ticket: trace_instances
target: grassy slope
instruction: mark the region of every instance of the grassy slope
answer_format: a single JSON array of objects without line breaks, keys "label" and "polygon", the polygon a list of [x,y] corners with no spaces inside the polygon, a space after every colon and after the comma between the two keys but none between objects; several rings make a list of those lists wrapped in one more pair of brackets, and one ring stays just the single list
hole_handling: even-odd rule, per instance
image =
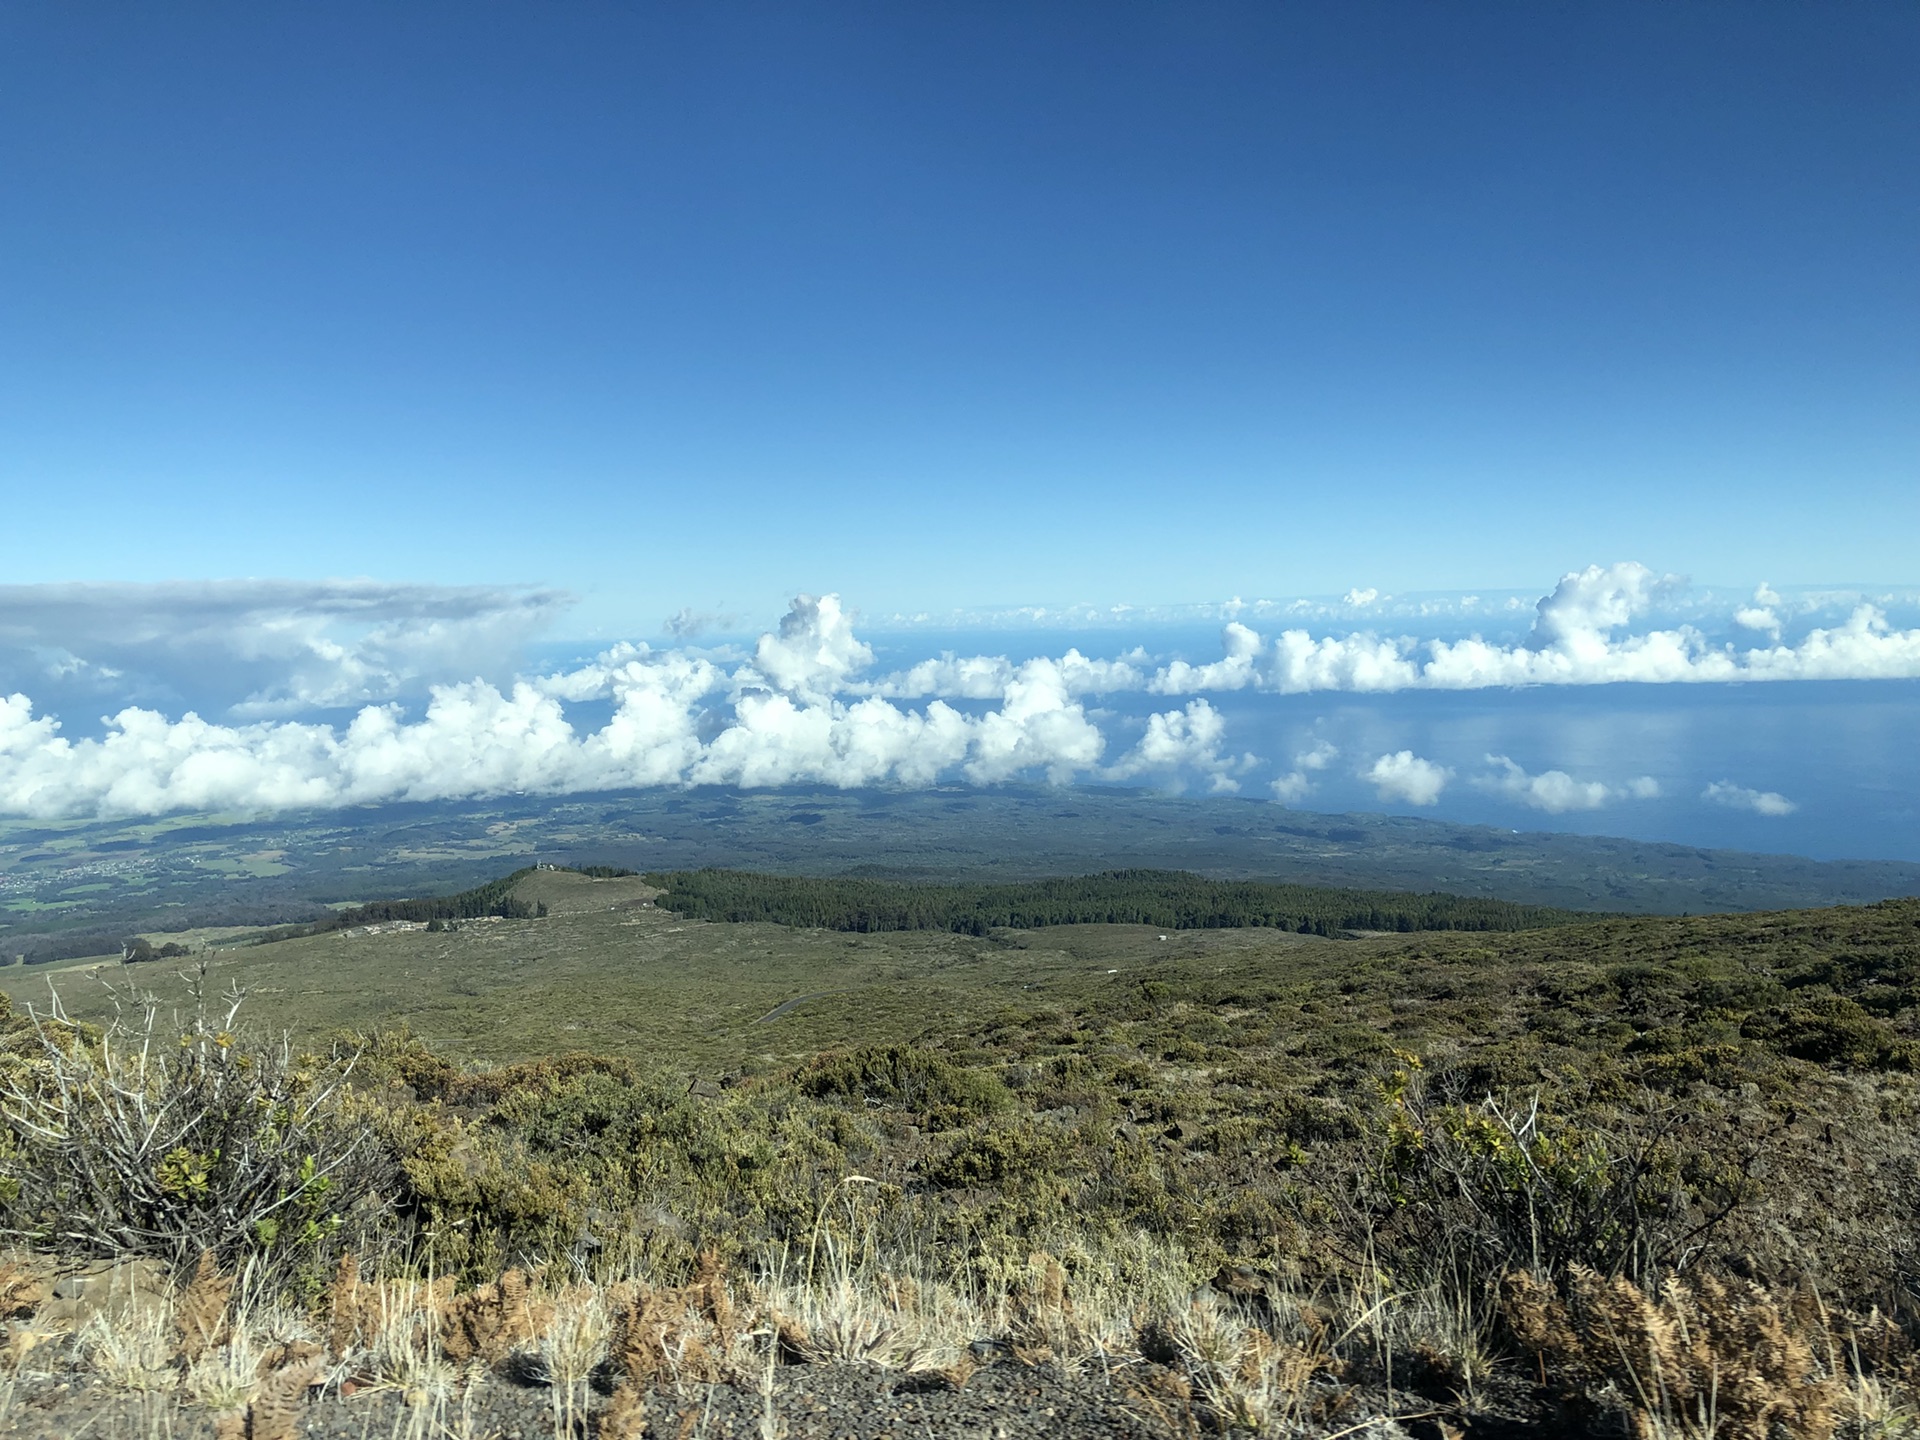
[{"label": "grassy slope", "polygon": [[1920,866],[1893,862],[1832,862],[1706,850],[1628,840],[1453,825],[1413,817],[1313,815],[1247,799],[1170,797],[1133,791],[1007,787],[986,791],[646,791],[569,798],[519,797],[453,804],[406,804],[277,817],[183,816],[154,821],[33,823],[0,819],[0,955],[110,949],[126,934],[162,926],[265,924],[318,916],[326,903],[456,891],[532,862],[611,863],[647,870],[723,865],[790,874],[862,873],[914,879],[1015,879],[1128,867],[1178,868],[1214,876],[1368,888],[1433,890],[1574,908],[1663,913],[1769,909],[1920,894]]},{"label": "grassy slope", "polygon": [[[1649,1032],[1690,1024],[1717,1035],[1756,1007],[1778,1009],[1790,996],[1834,992],[1865,997],[1878,1022],[1910,1036],[1920,975],[1920,902],[1749,916],[1601,920],[1544,931],[1322,939],[1258,930],[1159,932],[1149,927],[1090,925],[974,937],[933,931],[857,935],[770,925],[687,922],[641,903],[656,893],[641,879],[594,880],[564,872],[538,872],[521,882],[520,897],[549,904],[548,919],[469,923],[457,932],[334,933],[214,954],[212,980],[249,989],[255,1011],[308,1036],[402,1025],[456,1057],[497,1061],[582,1049],[705,1070],[806,1055],[838,1045],[974,1034],[997,1016],[1123,1012],[1146,986],[1196,997],[1235,991],[1237,1008],[1314,1027],[1358,1027],[1380,1040],[1426,1038],[1483,1052],[1516,1035],[1565,1037],[1583,1013],[1585,1048],[1650,1044]],[[50,980],[74,1016],[101,1019],[112,1012],[101,978],[181,994],[174,964],[80,972],[12,971],[0,984],[17,1001],[44,1002]],[[761,1018],[801,996],[814,996],[766,1024]],[[1857,957],[1853,966],[1818,966],[1836,955]],[[1233,1042],[1244,1049],[1253,1030],[1240,1024]],[[1614,972],[1637,963],[1658,973]]]},{"label": "grassy slope", "polygon": [[[1162,943],[1148,927],[1089,926],[995,939],[920,932],[857,936],[776,926],[691,923],[638,903],[655,892],[640,879],[594,880],[562,872],[540,872],[524,881],[517,894],[550,905],[547,919],[472,923],[449,935],[412,930],[367,935],[343,932],[215,953],[209,971],[216,988],[233,982],[250,991],[253,1012],[311,1038],[337,1030],[406,1026],[427,1042],[463,1058],[499,1061],[580,1049],[709,1070],[804,1055],[851,1042],[900,1040],[966,1027],[986,1009],[1085,994],[1112,970],[1156,972],[1204,957],[1257,954],[1272,961],[1326,941],[1255,931],[1183,933]],[[49,980],[75,1018],[106,1019],[113,1007],[102,980],[134,982],[171,998],[185,994],[174,964],[8,972],[0,986],[18,1001],[45,1005]],[[818,994],[769,1024],[760,1019],[790,1000]]]},{"label": "grassy slope", "polygon": [[[418,1180],[471,1235],[504,1237],[464,1260],[478,1275],[514,1246],[564,1246],[591,1206],[639,1226],[634,1244],[744,1252],[810,1233],[856,1174],[872,1180],[873,1221],[964,1273],[1015,1263],[1040,1243],[1098,1251],[1139,1230],[1178,1247],[1199,1276],[1223,1261],[1315,1278],[1352,1272],[1361,1251],[1408,1273],[1458,1243],[1480,1297],[1520,1250],[1455,1226],[1450,1176],[1419,1167],[1488,1095],[1520,1114],[1539,1101],[1552,1153],[1577,1156],[1599,1134],[1616,1175],[1635,1152],[1687,1194],[1676,1230],[1739,1196],[1706,1252],[1712,1263],[1779,1280],[1810,1279],[1852,1308],[1912,1308],[1920,1288],[1920,903],[1693,919],[1613,919],[1532,932],[1410,935],[1333,942],[1260,930],[1159,933],[1142,927],[1080,926],[978,937],[925,933],[852,935],[760,925],[688,924],[646,906],[645,883],[541,872],[523,883],[551,915],[435,933],[331,934],[218,956],[213,978],[251,987],[255,1019],[311,1033],[399,1024],[460,1060],[600,1051],[641,1062],[629,1068],[540,1064],[477,1078],[390,1041],[368,1060],[368,1076],[397,1075],[433,1109],[423,1124],[457,1126],[458,1149],[425,1142]],[[105,1013],[86,976],[55,976],[77,1015]],[[689,1089],[686,1078],[725,1071],[741,1083]],[[820,993],[772,1022],[761,1019],[789,999]],[[178,985],[157,965],[139,976],[165,990]],[[1396,1170],[1421,1203],[1393,1199]],[[876,1049],[898,1038],[923,1042],[914,1052]]]}]

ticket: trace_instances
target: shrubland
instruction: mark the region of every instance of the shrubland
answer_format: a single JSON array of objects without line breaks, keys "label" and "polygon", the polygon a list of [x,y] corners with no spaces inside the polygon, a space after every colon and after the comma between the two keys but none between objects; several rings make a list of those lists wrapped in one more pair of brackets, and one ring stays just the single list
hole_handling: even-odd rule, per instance
[{"label": "shrubland", "polygon": [[[1676,920],[1593,920],[1511,932],[1423,933],[1289,949],[1215,949],[1028,992],[1002,986],[916,1035],[743,1063],[708,1081],[673,1055],[560,1054],[475,1066],[402,1031],[367,1028],[296,1046],[199,976],[176,1009],[129,991],[103,1022],[8,1010],[0,1069],[0,1200],[19,1254],[14,1309],[24,1317],[47,1266],[153,1256],[177,1278],[176,1312],[220,1291],[219,1316],[175,1327],[141,1376],[234,1407],[272,1405],[295,1382],[404,1388],[451,1415],[466,1366],[492,1367],[549,1385],[559,1434],[589,1411],[604,1434],[632,1433],[647,1387],[722,1382],[753,1390],[783,1364],[857,1361],[957,1385],[990,1362],[1092,1369],[1165,1428],[1336,1434],[1380,1416],[1429,1415],[1453,1428],[1750,1437],[1913,1433],[1920,1266],[1920,902]],[[23,1374],[55,1352],[97,1369],[113,1363],[96,1331],[15,1355]]]}]

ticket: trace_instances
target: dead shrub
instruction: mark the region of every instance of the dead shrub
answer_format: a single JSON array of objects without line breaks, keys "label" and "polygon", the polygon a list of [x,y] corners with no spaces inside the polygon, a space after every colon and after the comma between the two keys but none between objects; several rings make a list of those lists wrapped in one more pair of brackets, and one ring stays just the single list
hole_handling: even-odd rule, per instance
[{"label": "dead shrub", "polygon": [[746,1328],[728,1292],[722,1265],[713,1251],[702,1253],[694,1277],[686,1285],[669,1288],[636,1288],[616,1312],[610,1351],[624,1378],[622,1384],[642,1391],[658,1380],[752,1384],[738,1370],[734,1351]]},{"label": "dead shrub", "polygon": [[1641,1440],[1681,1435],[1713,1436],[1717,1440],[1768,1440],[1777,1430],[1805,1440],[1823,1440],[1834,1433],[1847,1387],[1831,1370],[1832,1334],[1797,1314],[1792,1298],[1748,1282],[1703,1274],[1687,1282],[1671,1281],[1653,1295],[1623,1276],[1609,1278],[1579,1266],[1570,1272],[1564,1296],[1538,1277],[1520,1271],[1503,1277],[1503,1313],[1515,1337],[1535,1355],[1545,1377],[1590,1402],[1624,1405]]},{"label": "dead shrub", "polygon": [[203,1250],[188,1283],[180,1288],[175,1300],[174,1315],[180,1358],[190,1365],[198,1361],[213,1347],[223,1342],[228,1332],[228,1302],[234,1283],[232,1277],[222,1274],[211,1252]]},{"label": "dead shrub", "polygon": [[513,1268],[503,1273],[497,1282],[477,1287],[449,1301],[442,1316],[439,1339],[443,1353],[456,1364],[475,1358],[492,1367],[501,1364],[516,1348],[528,1345],[548,1327],[553,1317],[552,1303],[534,1298],[524,1272]]}]

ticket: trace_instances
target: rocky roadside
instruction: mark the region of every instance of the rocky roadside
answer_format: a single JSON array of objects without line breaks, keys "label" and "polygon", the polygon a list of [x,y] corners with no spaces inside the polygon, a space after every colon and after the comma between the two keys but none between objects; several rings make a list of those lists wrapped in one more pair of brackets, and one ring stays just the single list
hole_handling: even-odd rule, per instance
[{"label": "rocky roadside", "polygon": [[[1164,1440],[1191,1433],[1181,1412],[1155,1417],[1152,1404],[1100,1379],[1069,1376],[1052,1369],[1003,1363],[978,1372],[962,1387],[871,1367],[834,1365],[786,1366],[772,1376],[770,1395],[723,1385],[657,1390],[647,1399],[645,1436],[690,1440],[767,1440],[767,1436],[829,1440],[1041,1440],[1041,1436],[1079,1440]],[[487,1375],[440,1406],[411,1405],[393,1391],[348,1395],[317,1392],[293,1418],[287,1439],[368,1440],[372,1437],[415,1437],[419,1440],[547,1440],[570,1433],[554,1392]],[[271,1440],[256,1422],[251,1438],[244,1421],[227,1421],[167,1396],[115,1393],[80,1382],[15,1381],[0,1423],[0,1435],[30,1440]],[[574,1436],[597,1436],[603,1397],[589,1392],[570,1429]]]},{"label": "rocky roadside", "polygon": [[[719,1384],[656,1390],[647,1400],[644,1429],[626,1429],[621,1440],[853,1440],[1192,1440],[1216,1432],[1153,1373],[1108,1379],[1004,1362],[978,1371],[959,1389],[936,1378],[856,1365],[785,1366],[771,1376],[771,1394]],[[163,1394],[131,1395],[77,1382],[21,1381],[0,1388],[0,1436],[32,1440],[586,1440],[615,1439],[600,1423],[605,1397],[589,1391],[570,1417],[555,1392],[486,1373],[440,1405],[410,1404],[394,1390],[341,1395],[317,1390],[283,1428],[215,1416]],[[1372,1404],[1355,1404],[1349,1413],[1295,1433],[1367,1440],[1517,1440],[1582,1433],[1543,1422],[1544,1416],[1488,1411],[1471,1418],[1411,1402],[1393,1418],[1364,1418]]]}]

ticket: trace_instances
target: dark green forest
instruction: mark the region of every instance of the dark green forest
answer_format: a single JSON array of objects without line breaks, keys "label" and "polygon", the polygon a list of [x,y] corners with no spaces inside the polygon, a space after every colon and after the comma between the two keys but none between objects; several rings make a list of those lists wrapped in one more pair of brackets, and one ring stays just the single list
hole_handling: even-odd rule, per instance
[{"label": "dark green forest", "polygon": [[383,921],[419,921],[469,919],[494,916],[511,919],[533,918],[545,910],[512,894],[519,882],[534,872],[534,867],[524,867],[500,879],[448,896],[378,901],[345,910],[319,928],[340,928]]},{"label": "dark green forest", "polygon": [[690,918],[729,922],[763,922],[855,932],[940,930],[979,935],[998,927],[1029,929],[1072,924],[1139,924],[1171,929],[1272,928],[1327,937],[1346,931],[1514,931],[1567,923],[1583,917],[1578,912],[1438,893],[1421,894],[1209,879],[1181,871],[1131,869],[1021,883],[919,884],[846,877],[798,878],[710,868],[648,875],[648,882],[662,888],[661,905]]}]

